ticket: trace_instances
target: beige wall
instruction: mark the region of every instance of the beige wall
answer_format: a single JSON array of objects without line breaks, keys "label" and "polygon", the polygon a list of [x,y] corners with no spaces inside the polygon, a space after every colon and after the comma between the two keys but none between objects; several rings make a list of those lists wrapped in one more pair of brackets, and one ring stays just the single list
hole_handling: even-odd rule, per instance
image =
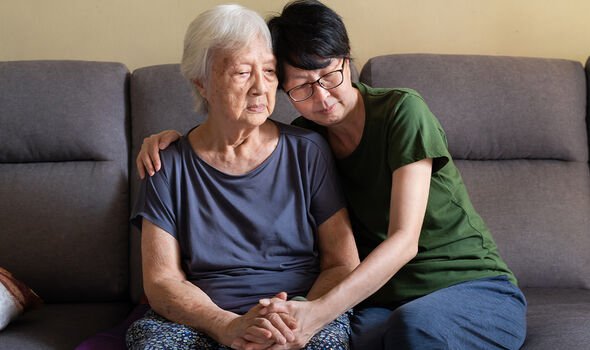
[{"label": "beige wall", "polygon": [[[590,54],[590,0],[566,0],[559,2],[544,0],[359,0],[355,1],[325,0],[326,3],[342,15],[348,28],[357,65],[362,65],[369,57],[380,54],[425,52],[436,53],[489,54],[567,58],[584,62]],[[179,62],[182,38],[187,25],[200,11],[228,1],[202,0],[0,0],[0,60],[57,59],[75,59],[124,62],[130,69],[148,65]],[[238,0],[237,2],[256,10],[265,16],[281,9],[286,0]]]}]

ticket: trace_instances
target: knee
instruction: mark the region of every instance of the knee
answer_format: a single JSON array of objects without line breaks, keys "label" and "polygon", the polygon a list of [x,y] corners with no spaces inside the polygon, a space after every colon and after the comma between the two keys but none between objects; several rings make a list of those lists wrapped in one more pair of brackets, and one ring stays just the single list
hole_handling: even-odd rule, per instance
[{"label": "knee", "polygon": [[128,349],[142,349],[147,348],[150,343],[162,336],[163,332],[162,328],[166,325],[162,322],[161,322],[158,315],[151,311],[146,314],[146,316],[133,322],[128,328],[125,335],[125,342]]},{"label": "knee", "polygon": [[135,349],[137,345],[141,342],[142,339],[145,339],[145,332],[142,331],[142,323],[144,323],[142,319],[140,319],[131,324],[127,331],[125,335],[125,344],[128,349]]},{"label": "knee", "polygon": [[402,306],[394,311],[388,323],[384,338],[385,345],[385,349],[447,349],[448,345],[445,334],[445,322],[439,319],[432,313],[426,310]]}]

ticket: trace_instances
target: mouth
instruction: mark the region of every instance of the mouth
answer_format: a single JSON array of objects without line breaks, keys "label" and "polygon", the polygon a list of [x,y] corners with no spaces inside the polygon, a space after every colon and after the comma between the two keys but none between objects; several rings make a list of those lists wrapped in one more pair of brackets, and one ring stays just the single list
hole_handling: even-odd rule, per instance
[{"label": "mouth", "polygon": [[330,114],[334,109],[336,105],[336,103],[335,103],[330,106],[319,111],[319,113],[326,114]]},{"label": "mouth", "polygon": [[261,113],[266,111],[266,105],[262,104],[252,104],[254,105],[249,105],[247,106],[247,110],[252,113]]}]

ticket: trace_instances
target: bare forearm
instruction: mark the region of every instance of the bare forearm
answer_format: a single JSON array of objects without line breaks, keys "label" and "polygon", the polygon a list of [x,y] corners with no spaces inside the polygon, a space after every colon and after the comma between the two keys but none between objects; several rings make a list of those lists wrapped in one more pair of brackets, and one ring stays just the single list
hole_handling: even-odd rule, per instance
[{"label": "bare forearm", "polygon": [[326,319],[332,319],[336,317],[340,314],[353,307],[374,293],[386,283],[407,263],[414,257],[417,251],[417,245],[413,239],[408,235],[393,235],[377,247],[362,261],[360,265],[339,284],[334,287],[317,301],[318,305],[318,312],[322,313]]},{"label": "bare forearm", "polygon": [[418,254],[418,244],[427,204],[432,166],[432,159],[425,159],[400,168],[392,174],[392,185],[389,222],[387,239],[377,246],[364,260],[344,281],[318,300],[324,312],[328,313],[332,310],[344,311],[356,305],[374,293],[386,283],[405,265]]},{"label": "bare forearm", "polygon": [[[415,256],[416,247],[415,240],[407,238],[407,235],[400,235],[391,237],[378,246],[369,256],[339,283],[335,280],[342,276],[336,273],[337,278],[320,281],[313,288],[309,302],[292,301],[285,303],[273,303],[269,300],[264,300],[262,304],[270,307],[263,312],[285,312],[294,314],[297,319],[302,322],[302,328],[310,334],[314,334],[345,312],[375,292],[381,287],[403,266]],[[329,290],[322,294],[325,289]],[[312,292],[319,294],[315,296]]]},{"label": "bare forearm", "polygon": [[344,280],[354,269],[355,265],[350,266],[341,266],[335,267],[322,271],[314,283],[312,287],[307,296],[307,300],[314,300],[324,295],[335,286]]},{"label": "bare forearm", "polygon": [[238,317],[238,315],[220,308],[200,289],[187,281],[166,280],[152,283],[146,283],[146,292],[151,306],[157,313],[174,322],[187,325],[205,333],[220,343],[228,342],[223,338],[224,330],[232,320]]},{"label": "bare forearm", "polygon": [[360,262],[348,216],[347,210],[344,207],[319,226],[319,240],[321,272],[307,296],[308,300],[313,300],[323,295],[346,278],[358,265]]}]

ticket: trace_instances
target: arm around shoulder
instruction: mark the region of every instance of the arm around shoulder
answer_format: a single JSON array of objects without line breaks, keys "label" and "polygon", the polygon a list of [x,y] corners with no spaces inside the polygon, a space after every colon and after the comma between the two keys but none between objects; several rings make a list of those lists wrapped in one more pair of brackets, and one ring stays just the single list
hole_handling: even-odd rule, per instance
[{"label": "arm around shoulder", "polygon": [[145,138],[144,139],[136,159],[136,167],[141,180],[145,177],[147,171],[148,176],[153,176],[155,172],[159,171],[161,167],[161,162],[159,154],[159,151],[165,149],[173,142],[179,139],[182,135],[181,133],[175,130],[165,130],[159,133],[151,135]]}]

